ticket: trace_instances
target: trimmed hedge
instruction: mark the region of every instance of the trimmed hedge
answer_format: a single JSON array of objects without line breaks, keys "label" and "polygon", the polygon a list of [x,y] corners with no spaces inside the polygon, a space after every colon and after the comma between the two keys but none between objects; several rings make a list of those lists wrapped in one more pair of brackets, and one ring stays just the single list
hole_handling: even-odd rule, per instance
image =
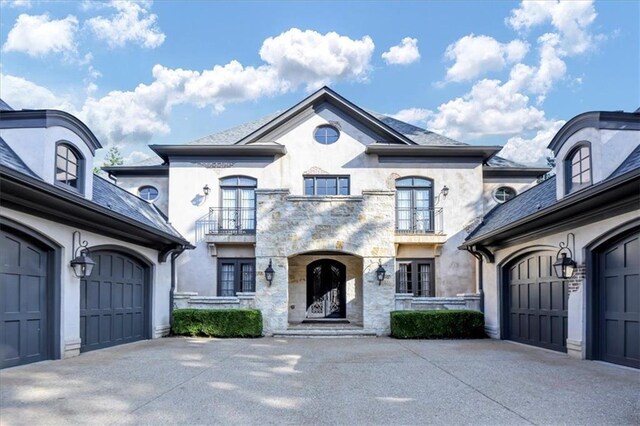
[{"label": "trimmed hedge", "polygon": [[478,311],[466,310],[424,310],[414,311],[393,311],[390,313],[391,317],[391,336],[396,338],[405,339],[433,339],[456,338],[482,338],[486,337],[484,330],[484,314]]},{"label": "trimmed hedge", "polygon": [[263,324],[261,311],[253,309],[217,309],[213,310],[195,309],[178,309],[173,311],[173,317],[172,334],[177,335],[202,336],[213,337],[262,337]]}]

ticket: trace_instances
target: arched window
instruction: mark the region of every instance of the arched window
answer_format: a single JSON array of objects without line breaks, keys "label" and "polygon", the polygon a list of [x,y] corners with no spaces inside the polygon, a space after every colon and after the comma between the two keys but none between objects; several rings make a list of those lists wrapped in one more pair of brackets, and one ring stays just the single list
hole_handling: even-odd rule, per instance
[{"label": "arched window", "polygon": [[405,177],[396,180],[396,227],[398,232],[411,233],[418,233],[431,232],[434,230],[433,189],[433,180],[422,177]]},{"label": "arched window", "polygon": [[592,182],[590,144],[582,144],[572,150],[566,158],[565,163],[565,170],[566,194],[567,194],[591,185]]},{"label": "arched window", "polygon": [[318,143],[326,145],[335,143],[339,138],[340,134],[339,130],[335,127],[331,125],[321,125],[316,128],[314,132],[314,138]]},{"label": "arched window", "polygon": [[64,142],[59,142],[56,147],[56,155],[55,180],[56,184],[82,191],[82,183],[84,175],[83,170],[83,159],[78,151],[71,145]]},{"label": "arched window", "polygon": [[228,176],[220,179],[221,207],[220,225],[222,230],[231,233],[246,233],[255,231],[255,211],[256,207],[255,198],[255,190],[257,186],[257,180],[253,178],[244,176]]}]

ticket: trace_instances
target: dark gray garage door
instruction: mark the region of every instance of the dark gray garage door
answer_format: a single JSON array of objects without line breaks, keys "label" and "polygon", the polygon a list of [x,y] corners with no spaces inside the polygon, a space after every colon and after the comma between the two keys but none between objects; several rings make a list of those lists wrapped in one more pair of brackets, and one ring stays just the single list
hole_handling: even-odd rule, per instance
[{"label": "dark gray garage door", "polygon": [[0,367],[9,367],[43,360],[49,358],[48,341],[47,282],[47,253],[31,241],[13,234],[9,229],[3,229],[0,233],[0,345]]},{"label": "dark gray garage door", "polygon": [[117,252],[107,251],[97,251],[91,253],[91,257],[96,263],[92,275],[86,280],[81,280],[80,297],[80,319],[81,351],[88,351],[135,341],[147,338],[147,316],[149,307],[148,298],[149,292],[145,280],[145,269],[140,263],[128,255]]},{"label": "dark gray garage door", "polygon": [[553,263],[556,253],[538,252],[526,256],[510,264],[506,271],[505,282],[506,293],[505,308],[506,313],[504,321],[506,330],[505,337],[510,340],[560,351],[566,352],[567,326],[567,309],[568,295],[566,283],[556,277],[553,272]]},{"label": "dark gray garage door", "polygon": [[607,247],[602,253],[599,260],[598,295],[599,302],[598,329],[598,343],[600,359],[610,362],[640,368],[640,237],[637,233]]}]

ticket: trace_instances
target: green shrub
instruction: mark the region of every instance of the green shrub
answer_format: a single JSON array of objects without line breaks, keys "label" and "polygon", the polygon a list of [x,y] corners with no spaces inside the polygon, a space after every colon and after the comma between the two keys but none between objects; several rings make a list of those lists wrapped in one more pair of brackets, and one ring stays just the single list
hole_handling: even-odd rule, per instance
[{"label": "green shrub", "polygon": [[189,309],[178,309],[173,311],[173,317],[172,334],[177,335],[202,336],[213,337],[258,337],[262,336],[263,323],[261,311],[253,309],[221,309],[211,310]]},{"label": "green shrub", "polygon": [[390,313],[391,317],[391,336],[396,338],[407,339],[432,339],[455,338],[486,338],[484,330],[484,314],[478,311],[466,310],[425,310],[423,311],[394,311]]}]

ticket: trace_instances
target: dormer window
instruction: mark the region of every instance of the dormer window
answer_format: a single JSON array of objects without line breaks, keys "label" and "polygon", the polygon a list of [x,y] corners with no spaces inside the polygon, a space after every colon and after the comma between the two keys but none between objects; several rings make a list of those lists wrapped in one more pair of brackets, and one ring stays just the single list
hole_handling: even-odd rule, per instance
[{"label": "dormer window", "polygon": [[586,144],[583,144],[572,150],[565,160],[566,192],[568,194],[588,186],[592,184],[590,146]]},{"label": "dormer window", "polygon": [[77,150],[68,143],[61,142],[56,145],[56,162],[55,183],[62,186],[73,189],[77,191],[82,191],[83,169],[83,159]]}]

